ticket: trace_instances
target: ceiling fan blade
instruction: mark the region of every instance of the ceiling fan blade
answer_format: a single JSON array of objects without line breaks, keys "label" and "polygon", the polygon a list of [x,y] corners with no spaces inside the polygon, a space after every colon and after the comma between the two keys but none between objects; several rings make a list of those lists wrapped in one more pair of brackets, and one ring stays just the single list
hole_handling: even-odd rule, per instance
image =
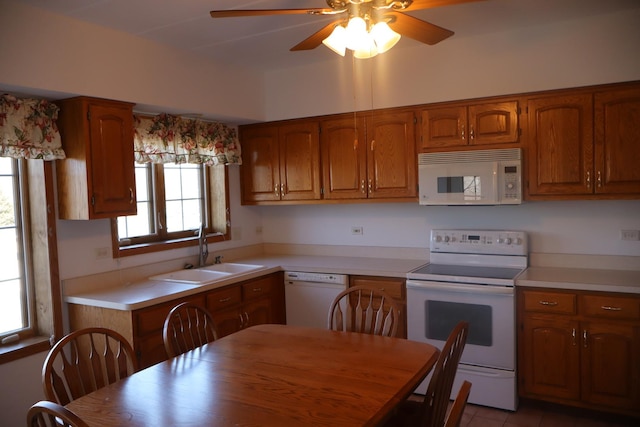
[{"label": "ceiling fan blade", "polygon": [[312,9],[264,9],[242,10],[223,10],[211,11],[210,14],[212,18],[237,17],[256,16],[279,15],[308,14],[320,14],[318,15],[333,13],[333,9],[310,8]]},{"label": "ceiling fan blade", "polygon": [[405,36],[429,45],[433,45],[453,35],[454,32],[403,13],[397,13],[397,12],[384,15],[387,16],[391,15],[396,19],[392,19],[388,24],[392,29],[403,36]]},{"label": "ceiling fan blade", "polygon": [[314,49],[320,45],[324,39],[330,35],[334,28],[339,22],[334,22],[330,23],[309,37],[290,49],[290,51],[309,50]]},{"label": "ceiling fan blade", "polygon": [[439,7],[444,6],[448,6],[458,4],[474,2],[479,1],[485,1],[483,0],[413,0],[412,4],[401,10],[406,11],[411,11]]}]

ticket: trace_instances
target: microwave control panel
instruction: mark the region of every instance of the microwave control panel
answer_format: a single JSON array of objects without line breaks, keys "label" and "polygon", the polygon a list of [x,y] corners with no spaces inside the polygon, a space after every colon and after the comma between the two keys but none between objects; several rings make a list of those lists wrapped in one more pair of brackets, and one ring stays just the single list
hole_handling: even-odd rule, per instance
[{"label": "microwave control panel", "polygon": [[521,203],[521,179],[520,162],[502,161],[498,165],[500,172],[498,175],[502,182],[499,182],[500,190],[501,191],[500,198],[502,203]]}]

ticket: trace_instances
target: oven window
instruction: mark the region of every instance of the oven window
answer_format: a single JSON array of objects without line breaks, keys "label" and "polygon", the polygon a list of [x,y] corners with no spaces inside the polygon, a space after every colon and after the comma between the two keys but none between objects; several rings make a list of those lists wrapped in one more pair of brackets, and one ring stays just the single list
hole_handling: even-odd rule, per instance
[{"label": "oven window", "polygon": [[425,303],[425,323],[426,338],[435,340],[446,341],[452,329],[461,321],[467,321],[469,324],[469,331],[467,339],[467,343],[477,345],[490,347],[492,344],[492,307],[488,305],[462,303],[441,301],[427,300]]}]

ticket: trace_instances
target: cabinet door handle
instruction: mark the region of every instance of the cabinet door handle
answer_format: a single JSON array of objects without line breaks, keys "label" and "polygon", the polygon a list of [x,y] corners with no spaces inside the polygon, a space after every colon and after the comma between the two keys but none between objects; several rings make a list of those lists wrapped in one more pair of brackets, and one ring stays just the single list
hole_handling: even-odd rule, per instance
[{"label": "cabinet door handle", "polygon": [[573,328],[572,331],[572,345],[575,346],[577,344],[576,339],[576,328]]},{"label": "cabinet door handle", "polygon": [[279,185],[277,184],[275,184],[274,192],[275,192],[276,197],[279,197],[280,193],[279,195]]},{"label": "cabinet door handle", "polygon": [[596,176],[597,187],[600,188],[602,187],[602,176],[601,171],[597,171],[597,178]]},{"label": "cabinet door handle", "polygon": [[375,149],[375,139],[371,141],[371,151],[373,152]]},{"label": "cabinet door handle", "polygon": [[540,299],[539,304],[546,306],[557,306],[558,304],[558,302],[554,301],[549,301],[541,300]]},{"label": "cabinet door handle", "polygon": [[366,194],[366,188],[365,181],[364,178],[361,182],[361,190],[363,194]]},{"label": "cabinet door handle", "polygon": [[283,197],[286,193],[285,192],[285,188],[284,184],[280,184],[280,193]]},{"label": "cabinet door handle", "polygon": [[369,194],[372,194],[373,193],[372,180],[373,179],[369,179],[368,182],[368,188]]},{"label": "cabinet door handle", "polygon": [[621,307],[605,306],[601,306],[601,309],[608,311],[622,311],[622,309]]},{"label": "cabinet door handle", "polygon": [[586,328],[583,332],[583,342],[584,348],[587,348],[588,346],[588,334]]},{"label": "cabinet door handle", "polygon": [[474,134],[474,130],[473,126],[470,126],[470,130],[469,135],[470,140],[474,140],[475,136]]},{"label": "cabinet door handle", "polygon": [[590,171],[587,171],[586,174],[586,186],[589,190],[591,187],[591,176]]},{"label": "cabinet door handle", "polygon": [[244,328],[244,319],[242,313],[239,313],[240,323],[240,329]]},{"label": "cabinet door handle", "polygon": [[133,204],[134,201],[133,190],[130,186],[129,188],[130,199],[129,203],[132,204]]},{"label": "cabinet door handle", "polygon": [[461,127],[461,139],[464,140],[466,139],[465,132],[465,127],[463,124]]},{"label": "cabinet door handle", "polygon": [[249,327],[250,326],[249,321],[249,316],[247,312],[244,313],[246,320],[245,327]]}]

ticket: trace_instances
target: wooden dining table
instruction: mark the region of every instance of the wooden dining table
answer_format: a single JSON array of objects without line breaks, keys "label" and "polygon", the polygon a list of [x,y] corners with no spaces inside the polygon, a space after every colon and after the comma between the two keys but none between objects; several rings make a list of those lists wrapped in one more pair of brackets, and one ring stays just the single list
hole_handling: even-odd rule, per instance
[{"label": "wooden dining table", "polygon": [[372,426],[381,424],[427,375],[436,362],[439,352],[435,346],[404,339],[318,329],[269,324],[250,327],[206,345],[137,372],[129,377],[70,402],[67,406],[91,426],[315,426]]}]

